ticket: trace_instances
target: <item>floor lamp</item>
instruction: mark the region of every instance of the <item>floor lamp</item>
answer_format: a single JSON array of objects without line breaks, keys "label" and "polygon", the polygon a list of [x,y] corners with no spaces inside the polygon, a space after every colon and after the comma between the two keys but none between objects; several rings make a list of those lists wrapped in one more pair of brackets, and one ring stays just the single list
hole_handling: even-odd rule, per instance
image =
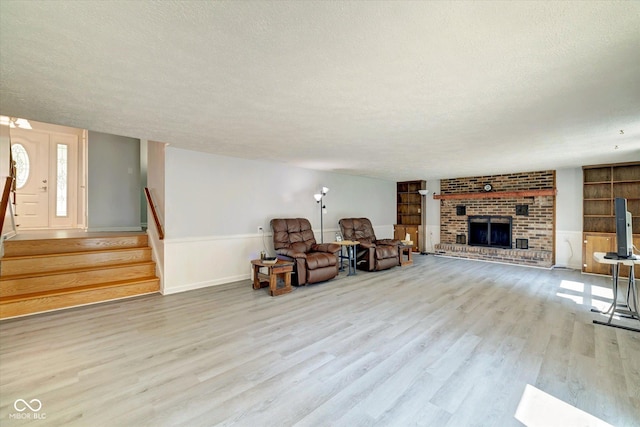
[{"label": "floor lamp", "polygon": [[419,240],[421,240],[422,246],[421,254],[427,254],[427,240],[426,235],[427,237],[426,213],[426,197],[430,191],[424,189],[417,190],[421,196],[422,200],[421,209],[421,221],[423,229],[423,237]]},{"label": "floor lamp", "polygon": [[330,189],[326,187],[322,187],[322,189],[320,193],[313,194],[316,201],[320,206],[320,217],[321,233],[320,237],[321,243],[325,243],[323,241],[323,214],[326,213],[326,205],[324,205],[323,201],[324,195],[325,197],[329,190]]}]

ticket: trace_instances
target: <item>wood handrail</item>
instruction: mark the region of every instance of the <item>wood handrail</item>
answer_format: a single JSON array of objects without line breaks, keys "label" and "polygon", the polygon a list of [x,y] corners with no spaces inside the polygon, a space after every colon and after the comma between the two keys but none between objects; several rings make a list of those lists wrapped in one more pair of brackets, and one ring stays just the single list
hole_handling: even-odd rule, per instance
[{"label": "wood handrail", "polygon": [[149,188],[145,187],[145,192],[147,201],[151,209],[151,210],[154,220],[160,241],[164,239],[164,233],[162,225],[160,222]]},{"label": "wood handrail", "polygon": [[1,235],[4,225],[4,221],[6,216],[6,212],[9,204],[11,189],[13,181],[13,177],[9,176],[6,179],[4,187],[0,204],[0,233]]},{"label": "wood handrail", "polygon": [[538,190],[506,191],[499,192],[465,193],[434,195],[432,199],[441,200],[451,200],[474,199],[505,198],[520,198],[525,197],[548,196],[554,196],[558,193],[556,189],[540,189]]}]

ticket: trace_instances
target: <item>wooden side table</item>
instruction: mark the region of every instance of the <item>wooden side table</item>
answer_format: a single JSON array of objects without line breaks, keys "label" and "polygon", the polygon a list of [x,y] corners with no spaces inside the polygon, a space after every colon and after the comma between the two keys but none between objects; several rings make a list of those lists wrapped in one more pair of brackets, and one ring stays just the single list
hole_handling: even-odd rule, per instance
[{"label": "wooden side table", "polygon": [[[413,247],[409,245],[399,245],[398,247],[400,259],[400,265],[403,266],[407,266],[412,264],[413,263],[412,258],[412,251]],[[405,258],[406,255],[406,260]]]},{"label": "wooden side table", "polygon": [[[349,269],[348,276],[355,275],[356,273],[356,246],[361,242],[357,241],[343,240],[345,241],[336,241],[332,243],[340,245],[340,253],[339,257],[340,263],[340,270],[344,269],[342,261],[345,259],[348,261],[348,267]],[[347,255],[343,255],[343,248],[346,248]]]},{"label": "wooden side table", "polygon": [[[266,264],[260,259],[251,260],[253,271],[253,289],[258,289],[269,286],[269,292],[271,296],[277,296],[291,292],[291,276],[293,269],[294,263],[289,261],[278,259],[275,264]],[[284,282],[284,286],[279,288],[277,286],[278,278],[282,278]],[[260,268],[267,268],[267,274],[260,273]]]}]

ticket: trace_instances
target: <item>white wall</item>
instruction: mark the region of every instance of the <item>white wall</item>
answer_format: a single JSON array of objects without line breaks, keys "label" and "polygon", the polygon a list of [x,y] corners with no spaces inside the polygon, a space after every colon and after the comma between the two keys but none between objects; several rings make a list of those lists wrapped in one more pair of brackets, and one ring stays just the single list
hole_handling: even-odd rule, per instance
[{"label": "white wall", "polygon": [[582,168],[556,169],[556,187],[558,191],[556,199],[556,265],[563,267],[580,270],[582,265],[582,214],[583,210]]},{"label": "white wall", "polygon": [[[148,140],[141,139],[140,142],[140,184],[142,189],[147,188],[148,159]],[[147,208],[146,197],[143,190],[140,193],[140,204],[141,208],[140,215],[141,226],[146,229],[147,225]]]},{"label": "white wall", "polygon": [[[312,197],[322,185],[331,188],[324,201],[328,211],[324,218],[325,241],[332,241],[340,218],[364,216],[371,219],[379,238],[392,237],[395,218],[395,182],[303,169],[265,161],[239,159],[168,147],[164,152],[164,181],[159,182],[161,174],[154,178],[154,170],[163,162],[156,160],[149,145],[149,185],[157,195],[160,213],[164,216],[166,237],[160,250],[154,248],[164,265],[163,292],[167,294],[242,280],[250,280],[249,260],[259,256],[260,250],[272,251],[272,239],[269,224],[270,219],[280,217],[304,217],[309,219],[319,240],[320,223],[319,206]],[[557,170],[557,236],[556,265],[577,269],[581,266],[582,190],[581,168]],[[427,249],[430,253],[440,238],[440,201],[433,199],[433,194],[440,194],[440,180],[432,180],[427,183],[429,194],[426,199]],[[265,228],[264,242],[257,230],[258,225]],[[164,186],[164,192],[156,186]]]},{"label": "white wall", "polygon": [[5,178],[9,176],[10,142],[10,135],[9,126],[0,126],[0,177]]},{"label": "white wall", "polygon": [[120,136],[88,131],[88,230],[93,231],[141,231],[140,220],[141,193],[140,174],[140,147],[139,140]]},{"label": "white wall", "polygon": [[[163,228],[165,224],[164,217],[165,195],[165,148],[166,144],[152,141],[147,141],[146,160],[147,167],[146,184],[150,191],[155,208]],[[159,239],[159,235],[151,209],[147,209],[147,216],[146,221],[148,225],[147,232],[154,259],[156,263],[156,273],[160,279],[161,289],[164,289],[164,241]]]},{"label": "white wall", "polygon": [[440,194],[440,180],[429,180],[427,183],[427,187],[428,193],[426,197],[426,252],[430,253],[434,253],[434,246],[440,242],[440,200],[433,199],[433,194]]},{"label": "white wall", "polygon": [[269,222],[272,218],[287,217],[303,217],[309,219],[316,234],[316,239],[320,242],[320,208],[312,196],[323,186],[331,188],[324,200],[327,210],[324,219],[324,241],[333,241],[338,227],[338,219],[345,217],[368,217],[374,226],[378,238],[392,238],[396,213],[396,182],[297,168],[273,162],[239,159],[168,147],[165,152],[165,210],[166,237],[164,243],[164,293],[171,293],[250,278],[250,260],[256,258],[263,249],[263,240],[257,229],[258,225],[264,227],[266,250],[273,251]]}]

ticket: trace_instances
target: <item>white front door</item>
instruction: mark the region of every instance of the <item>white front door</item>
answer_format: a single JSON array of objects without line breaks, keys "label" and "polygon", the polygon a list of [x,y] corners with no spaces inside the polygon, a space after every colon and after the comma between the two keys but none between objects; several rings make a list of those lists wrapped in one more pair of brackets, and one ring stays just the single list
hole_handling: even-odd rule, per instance
[{"label": "white front door", "polygon": [[14,132],[18,129],[12,129],[11,146],[12,156],[16,164],[17,177],[16,182],[16,201],[15,220],[18,230],[28,228],[43,228],[49,226],[49,174],[49,135],[33,131],[25,132]]},{"label": "white front door", "polygon": [[13,159],[16,163],[16,198],[15,219],[17,230],[45,228],[73,228],[77,226],[78,151],[78,136],[33,130],[11,129],[11,148]]}]

